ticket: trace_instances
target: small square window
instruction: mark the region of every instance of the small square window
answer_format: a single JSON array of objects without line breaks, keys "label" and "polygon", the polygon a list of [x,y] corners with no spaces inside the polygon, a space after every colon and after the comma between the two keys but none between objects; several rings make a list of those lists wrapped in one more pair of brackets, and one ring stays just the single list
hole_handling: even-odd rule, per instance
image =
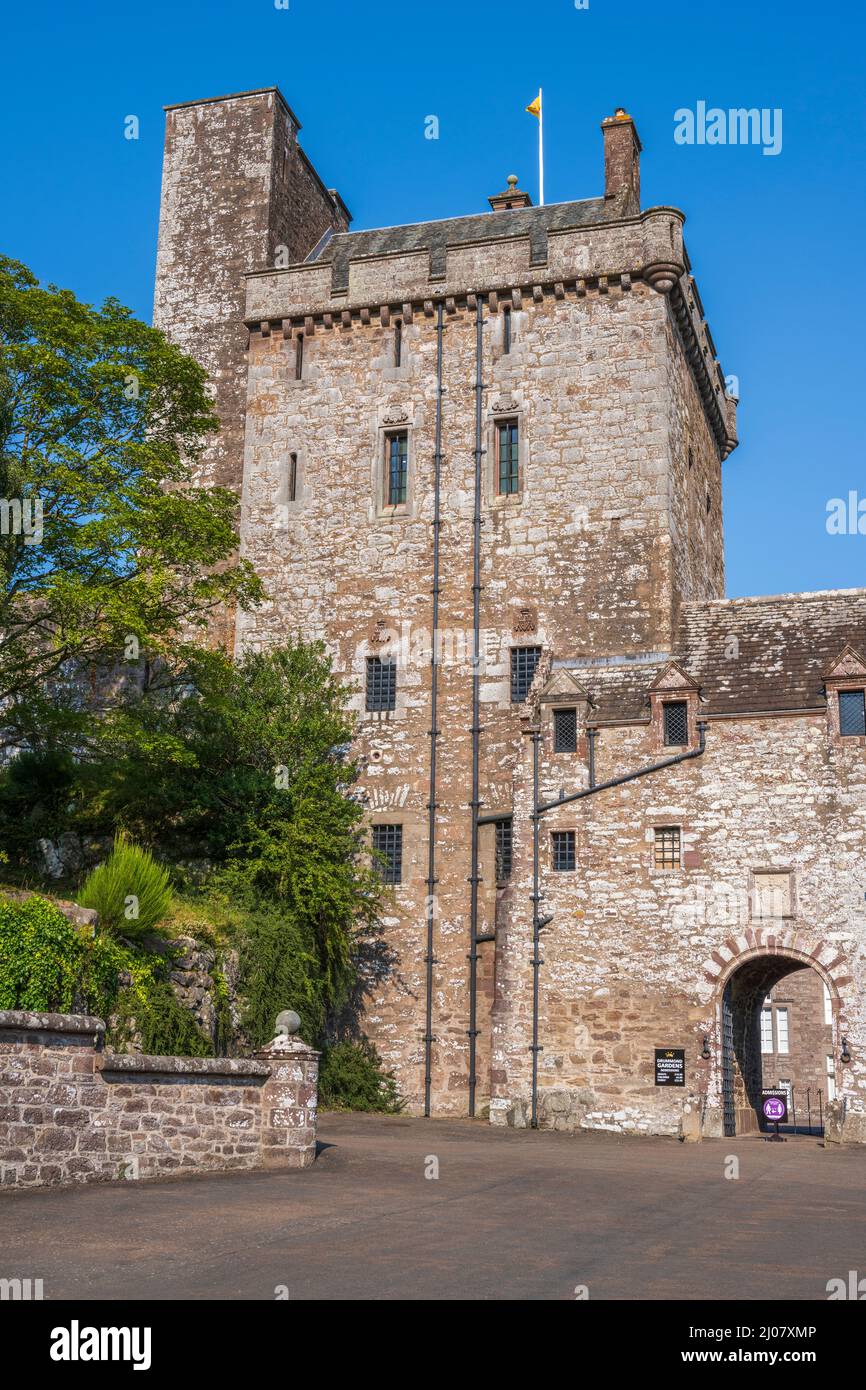
[{"label": "small square window", "polygon": [[401,884],[402,878],[403,826],[398,824],[374,825],[372,831],[373,849],[384,858],[384,862],[379,861],[378,868],[384,882],[388,884]]},{"label": "small square window", "polygon": [[866,736],[866,690],[845,690],[839,692],[840,735],[847,737]]},{"label": "small square window", "polygon": [[532,647],[511,648],[511,703],[520,703],[525,702],[541,655],[541,647]]},{"label": "small square window", "polygon": [[388,659],[384,661],[378,657],[368,657],[366,664],[366,710],[370,712],[394,710],[396,706],[396,664]]},{"label": "small square window", "polygon": [[387,506],[405,505],[407,501],[408,473],[408,434],[405,430],[386,436],[386,463],[385,496]]},{"label": "small square window", "polygon": [[555,872],[566,872],[576,870],[576,831],[557,831],[552,833],[552,867]]},{"label": "small square window", "polygon": [[664,745],[669,746],[683,746],[688,744],[688,703],[684,701],[664,702],[663,708],[664,728]]},{"label": "small square window", "polygon": [[516,420],[500,422],[497,427],[498,491],[499,495],[510,495],[517,494],[519,490],[519,426]]},{"label": "small square window", "polygon": [[554,753],[575,753],[577,749],[577,710],[573,709],[554,709]]},{"label": "small square window", "polygon": [[503,882],[511,876],[512,868],[512,842],[513,828],[512,817],[495,821],[495,853],[496,875],[497,882]]},{"label": "small square window", "polygon": [[654,862],[656,869],[681,869],[681,832],[678,826],[671,827],[659,827],[655,829]]}]

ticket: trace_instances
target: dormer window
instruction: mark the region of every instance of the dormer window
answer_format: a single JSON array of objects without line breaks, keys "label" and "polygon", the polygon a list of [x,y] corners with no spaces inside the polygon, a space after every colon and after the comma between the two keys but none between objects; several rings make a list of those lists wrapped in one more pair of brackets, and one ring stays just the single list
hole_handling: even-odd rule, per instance
[{"label": "dormer window", "polygon": [[671,662],[662,670],[649,689],[648,694],[651,711],[650,721],[652,745],[658,751],[668,748],[692,748],[696,745],[699,726],[700,687],[693,676],[675,662]]},{"label": "dormer window", "polygon": [[689,743],[688,728],[688,703],[684,701],[666,701],[663,706],[664,745],[669,746],[685,746]]},{"label": "dormer window", "polygon": [[577,749],[577,711],[574,707],[573,708],[555,709],[553,714],[554,730],[554,753],[575,753]]},{"label": "dormer window", "polygon": [[831,738],[835,740],[866,737],[866,659],[850,645],[846,645],[838,656],[824,673],[828,724]]},{"label": "dormer window", "polygon": [[839,690],[839,715],[840,735],[844,737],[861,737],[866,736],[866,690],[862,689]]}]

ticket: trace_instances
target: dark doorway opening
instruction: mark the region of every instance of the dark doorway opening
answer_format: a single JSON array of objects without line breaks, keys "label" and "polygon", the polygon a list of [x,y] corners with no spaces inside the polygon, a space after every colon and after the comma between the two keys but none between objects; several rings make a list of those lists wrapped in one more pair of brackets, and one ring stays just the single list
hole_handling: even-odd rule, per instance
[{"label": "dark doorway opening", "polygon": [[794,959],[776,955],[754,957],[739,967],[728,981],[723,994],[721,1013],[723,1134],[730,1137],[770,1130],[761,1109],[763,1087],[788,1091],[788,1121],[780,1127],[780,1133],[822,1135],[827,1103],[835,1097],[835,1069],[831,1004],[826,985],[816,971]]}]

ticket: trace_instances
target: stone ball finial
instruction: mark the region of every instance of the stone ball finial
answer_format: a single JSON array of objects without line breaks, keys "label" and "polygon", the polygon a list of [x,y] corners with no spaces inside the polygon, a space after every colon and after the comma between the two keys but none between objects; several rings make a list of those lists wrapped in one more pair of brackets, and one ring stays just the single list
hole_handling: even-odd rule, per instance
[{"label": "stone ball finial", "polygon": [[288,1037],[294,1035],[299,1031],[301,1023],[299,1015],[294,1010],[283,1010],[277,1016],[275,1026],[275,1037],[283,1036]]},{"label": "stone ball finial", "polygon": [[518,176],[515,174],[510,174],[507,178],[507,183],[510,188],[516,188],[518,181]]}]

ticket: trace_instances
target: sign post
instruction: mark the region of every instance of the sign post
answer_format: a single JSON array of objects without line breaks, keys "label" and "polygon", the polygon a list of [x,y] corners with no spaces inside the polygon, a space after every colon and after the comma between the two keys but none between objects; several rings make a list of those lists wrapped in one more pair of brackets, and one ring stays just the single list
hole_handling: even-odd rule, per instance
[{"label": "sign post", "polygon": [[775,1125],[775,1133],[769,1136],[768,1142],[787,1142],[779,1133],[779,1124],[788,1120],[788,1094],[786,1090],[780,1089],[762,1089],[762,1113],[765,1119]]}]

